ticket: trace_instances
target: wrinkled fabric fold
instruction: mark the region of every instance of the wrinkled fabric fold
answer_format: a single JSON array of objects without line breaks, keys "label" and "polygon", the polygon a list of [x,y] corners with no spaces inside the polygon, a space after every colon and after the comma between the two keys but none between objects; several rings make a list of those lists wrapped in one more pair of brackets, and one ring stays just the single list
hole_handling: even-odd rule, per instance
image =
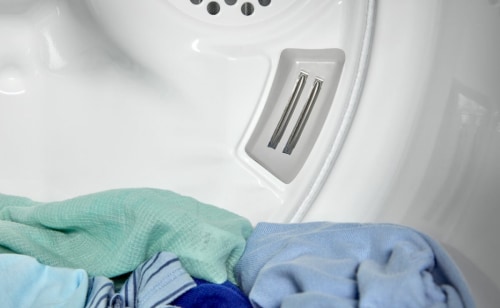
[{"label": "wrinkled fabric fold", "polygon": [[168,251],[177,255],[191,276],[214,282],[221,283],[227,280],[234,281],[233,269],[244,250],[246,239],[253,230],[249,220],[230,212],[169,191],[154,189],[118,189],[87,195],[63,201],[42,203],[20,197],[0,195],[0,246],[15,253],[33,256],[45,264],[55,266],[84,269],[92,276],[114,277],[132,271],[143,262],[159,251]]},{"label": "wrinkled fabric fold", "polygon": [[140,265],[130,276],[126,281],[119,292],[115,294],[115,285],[110,279],[100,276],[90,278],[88,295],[86,301],[85,308],[105,308],[109,307],[118,308],[132,307],[137,308],[165,307],[187,291],[195,287],[196,283],[183,268],[178,258],[173,253],[162,252],[155,255],[149,260]]},{"label": "wrinkled fabric fold", "polygon": [[474,307],[472,296],[458,268],[440,245],[429,237],[409,228],[387,224],[339,224],[318,222],[298,224],[279,224],[261,223],[256,226],[254,232],[248,240],[246,250],[236,268],[236,275],[243,290],[248,295],[254,307],[364,307]]},{"label": "wrinkled fabric fold", "polygon": [[86,300],[89,279],[87,274],[84,270],[53,267],[39,263],[36,259],[28,256],[12,254],[4,254],[0,256],[0,302],[2,307],[6,307],[29,308],[33,307],[48,308],[84,307]]},{"label": "wrinkled fabric fold", "polygon": [[195,279],[197,286],[191,289],[174,301],[172,304],[179,307],[186,308],[252,308],[251,304],[246,295],[235,285],[228,281],[227,281],[222,284],[216,284],[205,281],[199,279]]}]

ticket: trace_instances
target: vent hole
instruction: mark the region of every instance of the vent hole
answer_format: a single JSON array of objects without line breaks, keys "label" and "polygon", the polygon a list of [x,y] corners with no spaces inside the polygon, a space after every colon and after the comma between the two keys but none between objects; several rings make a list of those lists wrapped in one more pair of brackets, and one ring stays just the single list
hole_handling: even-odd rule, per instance
[{"label": "vent hole", "polygon": [[242,5],[241,10],[243,14],[243,15],[248,16],[252,15],[254,12],[254,7],[252,3],[247,2]]},{"label": "vent hole", "polygon": [[265,7],[266,6],[270,5],[271,1],[272,0],[260,0],[258,1],[260,5]]},{"label": "vent hole", "polygon": [[203,0],[190,0],[192,4],[198,5],[201,4]]},{"label": "vent hole", "polygon": [[225,3],[228,5],[233,5],[238,1],[236,0],[225,0]]},{"label": "vent hole", "polygon": [[207,10],[210,15],[217,15],[220,11],[220,5],[216,2],[209,2],[207,6]]}]

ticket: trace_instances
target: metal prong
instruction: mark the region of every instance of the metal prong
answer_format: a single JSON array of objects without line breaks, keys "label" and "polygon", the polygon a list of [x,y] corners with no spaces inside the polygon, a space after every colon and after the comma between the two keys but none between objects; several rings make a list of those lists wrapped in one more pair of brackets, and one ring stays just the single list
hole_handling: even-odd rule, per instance
[{"label": "metal prong", "polygon": [[305,71],[301,71],[295,83],[292,94],[286,107],[282,115],[268,144],[268,147],[271,148],[276,149],[277,146],[282,138],[288,124],[296,106],[301,94],[307,79],[308,75]]},{"label": "metal prong", "polygon": [[320,92],[322,86],[323,80],[319,78],[316,78],[312,89],[306,104],[303,109],[295,126],[293,130],[283,151],[283,153],[290,155],[294,149],[298,142],[306,124]]}]

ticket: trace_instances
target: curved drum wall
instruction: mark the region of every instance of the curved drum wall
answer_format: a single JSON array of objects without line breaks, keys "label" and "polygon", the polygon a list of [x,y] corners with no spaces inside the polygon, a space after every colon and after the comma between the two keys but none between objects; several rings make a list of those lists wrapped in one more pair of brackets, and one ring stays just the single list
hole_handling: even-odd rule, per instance
[{"label": "curved drum wall", "polygon": [[[374,0],[338,1],[238,1],[233,6],[224,1],[209,1],[145,0],[141,1],[101,0],[45,0],[5,7],[0,16],[0,35],[6,42],[0,46],[0,140],[4,149],[0,154],[0,186],[3,193],[27,196],[39,200],[61,199],[111,188],[148,186],[173,190],[242,214],[255,222],[265,220],[288,221],[304,203],[310,203],[326,177],[325,159],[334,148],[337,153],[345,136],[360,92],[359,80],[364,76],[368,41]],[[309,73],[301,103],[305,104],[315,80],[322,80],[323,87],[317,93],[310,116],[298,117],[305,108],[299,105],[275,154],[275,164],[287,159],[297,168],[285,180],[276,177],[246,151],[250,136],[256,131],[266,105],[276,103],[275,96],[285,104],[297,75],[302,69]],[[280,76],[284,95],[271,96],[270,92],[276,76]],[[283,153],[281,148],[288,139],[298,140],[292,154]],[[264,156],[272,152],[267,145],[273,131],[266,128],[263,147]],[[277,68],[282,54],[290,56],[282,72]],[[289,138],[296,123],[306,123],[293,135],[301,138]],[[277,108],[270,121],[275,126],[281,112]],[[220,3],[220,11],[216,12],[214,2]],[[250,14],[250,3],[255,10]]]},{"label": "curved drum wall", "polygon": [[425,231],[443,242],[461,266],[476,296],[478,307],[495,307],[500,300],[500,242],[498,221],[500,217],[500,8],[499,1],[454,1],[380,1],[377,8],[378,12],[370,67],[363,96],[351,131],[337,163],[315,206],[308,214],[307,220],[327,219],[345,221],[372,221],[402,223]]}]

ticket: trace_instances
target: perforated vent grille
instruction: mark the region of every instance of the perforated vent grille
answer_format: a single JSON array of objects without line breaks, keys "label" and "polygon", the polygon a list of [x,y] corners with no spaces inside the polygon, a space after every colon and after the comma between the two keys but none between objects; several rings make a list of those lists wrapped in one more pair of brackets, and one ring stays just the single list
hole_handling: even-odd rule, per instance
[{"label": "perforated vent grille", "polygon": [[[257,10],[264,9],[272,4],[272,0],[257,0],[258,5],[254,5],[254,4],[248,1],[234,0],[223,0],[219,1],[207,1],[206,10],[208,14],[213,16],[217,15],[223,11],[226,7],[233,6],[237,5],[241,7],[240,12],[241,10],[241,16],[245,17],[252,16]],[[199,5],[203,5],[204,0],[184,0],[189,1],[194,5],[198,6]]]}]

